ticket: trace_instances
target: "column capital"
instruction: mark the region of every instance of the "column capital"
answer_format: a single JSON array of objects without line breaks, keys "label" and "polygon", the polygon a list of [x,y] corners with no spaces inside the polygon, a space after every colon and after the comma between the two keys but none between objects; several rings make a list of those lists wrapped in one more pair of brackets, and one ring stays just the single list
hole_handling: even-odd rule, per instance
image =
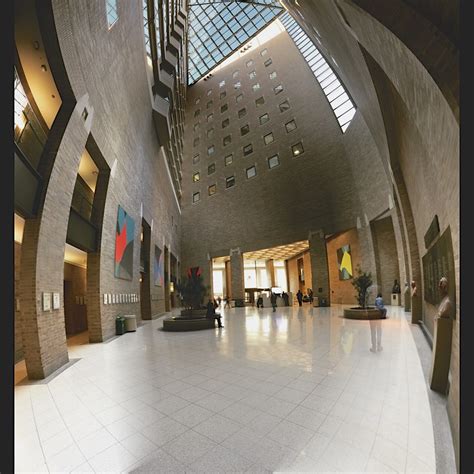
[{"label": "column capital", "polygon": [[240,247],[238,247],[236,248],[230,249],[230,256],[235,255],[240,255],[242,253]]},{"label": "column capital", "polygon": [[309,231],[308,236],[308,240],[311,240],[316,237],[322,239],[324,239],[325,234],[323,230],[324,229],[318,229],[320,230]]}]

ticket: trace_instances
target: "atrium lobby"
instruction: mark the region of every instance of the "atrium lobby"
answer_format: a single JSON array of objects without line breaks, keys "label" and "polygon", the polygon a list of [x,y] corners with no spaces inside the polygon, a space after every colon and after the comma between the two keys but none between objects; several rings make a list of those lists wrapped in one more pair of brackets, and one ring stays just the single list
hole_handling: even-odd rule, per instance
[{"label": "atrium lobby", "polygon": [[12,401],[5,425],[12,424],[11,464],[0,464],[0,472],[37,473],[457,473],[472,472],[463,457],[466,452],[461,433],[461,325],[460,188],[460,2],[454,0],[14,0],[13,148],[14,162],[11,335],[8,339]]}]

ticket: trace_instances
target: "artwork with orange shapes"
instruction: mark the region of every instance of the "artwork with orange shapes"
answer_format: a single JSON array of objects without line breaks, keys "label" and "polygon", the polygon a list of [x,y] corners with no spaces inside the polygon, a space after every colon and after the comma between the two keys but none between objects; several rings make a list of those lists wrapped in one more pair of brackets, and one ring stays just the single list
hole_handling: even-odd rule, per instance
[{"label": "artwork with orange shapes", "polygon": [[131,280],[133,279],[133,256],[134,244],[135,224],[133,219],[127,214],[123,208],[119,205],[116,226],[114,274],[116,278]]}]

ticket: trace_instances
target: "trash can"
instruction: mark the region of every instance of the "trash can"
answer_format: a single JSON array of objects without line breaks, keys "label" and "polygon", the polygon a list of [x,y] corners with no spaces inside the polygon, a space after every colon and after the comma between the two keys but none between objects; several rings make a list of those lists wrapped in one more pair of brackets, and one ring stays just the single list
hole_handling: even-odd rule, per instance
[{"label": "trash can", "polygon": [[318,296],[314,296],[313,299],[313,307],[319,307],[320,305],[319,301],[319,297]]},{"label": "trash can", "polygon": [[117,316],[116,321],[116,335],[123,335],[125,331],[125,319],[121,316]]},{"label": "trash can", "polygon": [[136,316],[134,315],[124,315],[125,327],[125,331],[128,332],[132,332],[137,330]]}]

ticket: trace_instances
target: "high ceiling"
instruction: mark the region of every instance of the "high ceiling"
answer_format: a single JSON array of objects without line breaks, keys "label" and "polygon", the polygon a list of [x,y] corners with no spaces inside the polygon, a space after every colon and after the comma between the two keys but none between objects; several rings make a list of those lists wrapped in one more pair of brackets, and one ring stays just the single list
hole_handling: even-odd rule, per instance
[{"label": "high ceiling", "polygon": [[193,84],[206,75],[217,65],[227,58],[277,17],[283,10],[279,0],[258,0],[254,1],[222,0],[190,0],[189,5],[188,28],[188,85]]},{"label": "high ceiling", "polygon": [[244,253],[242,257],[246,260],[266,260],[270,259],[279,260],[285,260],[293,257],[309,249],[309,243],[308,239],[303,241],[295,242],[290,244],[249,252]]}]

